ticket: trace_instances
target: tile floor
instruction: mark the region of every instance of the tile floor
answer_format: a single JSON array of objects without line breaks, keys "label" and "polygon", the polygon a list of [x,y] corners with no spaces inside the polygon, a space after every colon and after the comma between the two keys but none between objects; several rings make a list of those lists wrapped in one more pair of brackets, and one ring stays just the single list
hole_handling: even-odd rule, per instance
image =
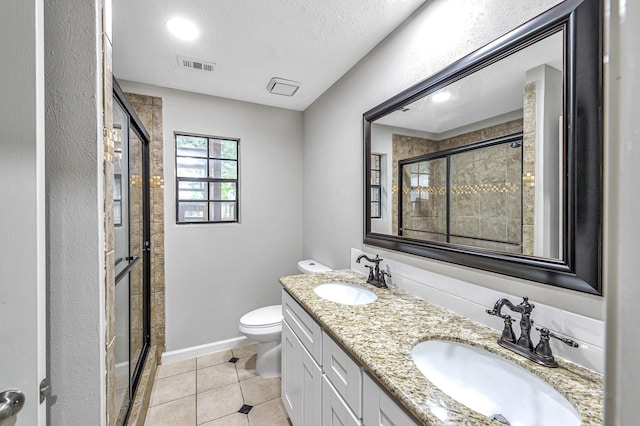
[{"label": "tile floor", "polygon": [[281,378],[262,378],[255,375],[255,344],[240,347],[178,362],[158,366],[156,377],[144,426],[194,426],[198,425],[215,426],[290,426],[290,420],[280,399],[281,393]]}]

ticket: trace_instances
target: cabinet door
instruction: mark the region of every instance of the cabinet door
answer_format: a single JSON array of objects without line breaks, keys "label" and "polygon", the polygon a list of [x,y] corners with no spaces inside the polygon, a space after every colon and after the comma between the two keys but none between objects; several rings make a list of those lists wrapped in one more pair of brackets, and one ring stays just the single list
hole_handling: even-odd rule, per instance
[{"label": "cabinet door", "polygon": [[307,350],[302,346],[302,364],[301,369],[302,373],[302,426],[320,426],[322,417],[322,408],[321,404],[322,398],[322,371]]},{"label": "cabinet door", "polygon": [[322,371],[290,328],[286,321],[283,321],[282,342],[282,401],[294,426],[321,426],[321,395],[322,389],[321,385]]},{"label": "cabinet door", "polygon": [[345,402],[328,380],[327,376],[323,376],[322,385],[322,426],[361,426],[362,424],[358,418],[353,413]]},{"label": "cabinet door", "polygon": [[365,373],[363,383],[363,421],[365,426],[401,426],[420,425],[408,414],[384,391]]},{"label": "cabinet door", "polygon": [[291,420],[294,426],[302,425],[302,378],[299,367],[302,363],[302,346],[293,333],[287,323],[283,320],[282,335],[282,365],[281,388],[281,398]]}]

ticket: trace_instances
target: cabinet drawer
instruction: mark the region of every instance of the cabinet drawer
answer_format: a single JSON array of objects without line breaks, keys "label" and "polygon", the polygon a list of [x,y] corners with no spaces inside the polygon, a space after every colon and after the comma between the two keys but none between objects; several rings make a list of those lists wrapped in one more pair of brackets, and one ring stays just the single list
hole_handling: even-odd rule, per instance
[{"label": "cabinet drawer", "polygon": [[357,418],[334,388],[327,378],[327,376],[323,376],[322,383],[322,422],[323,426],[361,426],[362,422]]},{"label": "cabinet drawer", "polygon": [[345,401],[358,418],[362,418],[362,368],[331,338],[325,333],[323,333],[323,370],[331,383],[338,393]]},{"label": "cabinet drawer", "polygon": [[284,290],[282,292],[282,307],[284,319],[300,341],[318,364],[322,366],[322,329],[318,323]]},{"label": "cabinet drawer", "polygon": [[408,414],[382,389],[378,385],[375,381],[365,374],[363,381],[363,421],[366,426],[418,426],[419,424]]}]

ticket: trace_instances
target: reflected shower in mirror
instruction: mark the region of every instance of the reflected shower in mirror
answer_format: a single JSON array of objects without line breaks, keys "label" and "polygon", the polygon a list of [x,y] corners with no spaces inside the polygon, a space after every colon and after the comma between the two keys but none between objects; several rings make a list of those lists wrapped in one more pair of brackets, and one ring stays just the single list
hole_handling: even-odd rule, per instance
[{"label": "reflected shower in mirror", "polygon": [[389,173],[382,176],[381,204],[382,210],[380,217],[371,219],[372,232],[402,236],[413,239],[448,243],[505,252],[558,259],[562,257],[562,177],[563,139],[561,129],[563,110],[563,31],[558,31],[500,60],[448,85],[377,120],[371,126],[371,153],[380,156]]}]

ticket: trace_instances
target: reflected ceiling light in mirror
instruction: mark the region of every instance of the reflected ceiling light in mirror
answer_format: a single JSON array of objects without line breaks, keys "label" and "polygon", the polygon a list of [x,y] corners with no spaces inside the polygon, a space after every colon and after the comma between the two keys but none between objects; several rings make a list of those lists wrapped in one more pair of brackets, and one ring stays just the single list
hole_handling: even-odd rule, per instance
[{"label": "reflected ceiling light in mirror", "polygon": [[177,38],[182,40],[189,41],[195,40],[199,35],[200,31],[193,22],[183,18],[176,17],[168,20],[166,26],[170,33]]},{"label": "reflected ceiling light in mirror", "polygon": [[444,102],[450,99],[452,95],[451,96],[451,92],[445,91],[441,91],[436,93],[432,96],[432,101],[438,103]]}]

